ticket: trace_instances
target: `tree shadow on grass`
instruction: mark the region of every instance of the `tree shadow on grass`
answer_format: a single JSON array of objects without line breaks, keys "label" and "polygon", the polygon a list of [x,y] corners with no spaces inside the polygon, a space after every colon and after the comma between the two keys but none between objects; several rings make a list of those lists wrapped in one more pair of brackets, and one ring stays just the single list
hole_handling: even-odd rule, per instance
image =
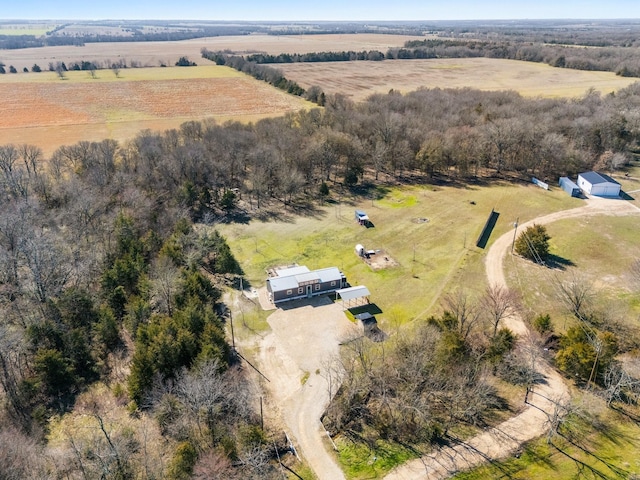
[{"label": "tree shadow on grass", "polygon": [[586,478],[587,472],[591,474],[595,478],[599,478],[609,480],[613,478],[628,478],[630,472],[611,463],[563,436],[561,437],[574,447],[605,465],[611,473],[607,473],[603,472],[597,468],[586,463],[570,453],[563,449],[559,446],[552,442],[549,444],[552,446],[560,453],[572,460],[575,464],[578,471],[578,478]]},{"label": "tree shadow on grass", "polygon": [[545,264],[548,268],[558,270],[564,270],[568,267],[577,266],[572,260],[556,255],[550,255],[545,259]]}]

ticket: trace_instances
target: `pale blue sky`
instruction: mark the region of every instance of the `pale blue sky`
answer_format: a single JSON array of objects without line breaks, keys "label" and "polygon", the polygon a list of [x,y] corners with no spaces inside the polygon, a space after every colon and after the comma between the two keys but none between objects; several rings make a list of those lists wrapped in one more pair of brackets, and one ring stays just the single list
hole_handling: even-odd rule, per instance
[{"label": "pale blue sky", "polygon": [[486,19],[554,19],[559,18],[590,19],[640,18],[640,2],[636,0],[534,0],[528,1],[506,0],[487,0],[483,1],[465,0],[328,0],[313,2],[302,0],[182,0],[56,0],[0,0],[0,19],[95,19],[168,19],[269,21],[278,20],[342,20],[346,21],[371,20],[443,20]]}]

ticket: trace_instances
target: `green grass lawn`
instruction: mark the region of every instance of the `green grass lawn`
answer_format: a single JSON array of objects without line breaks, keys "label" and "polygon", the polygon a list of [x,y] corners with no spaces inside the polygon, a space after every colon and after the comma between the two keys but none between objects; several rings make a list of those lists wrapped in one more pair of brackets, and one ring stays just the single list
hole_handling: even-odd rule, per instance
[{"label": "green grass lawn", "polygon": [[640,239],[637,234],[638,217],[612,217],[600,216],[557,221],[547,226],[547,232],[551,236],[550,251],[560,262],[560,268],[551,269],[534,265],[524,259],[507,256],[505,264],[509,284],[521,293],[527,313],[532,318],[540,314],[550,314],[556,331],[561,333],[574,324],[571,315],[559,300],[557,284],[578,280],[588,285],[591,291],[591,305],[598,311],[607,313],[611,319],[620,320],[635,327],[640,313],[640,295],[630,273],[630,266],[634,260],[640,258]]},{"label": "green grass lawn", "polygon": [[[449,187],[418,186],[389,189],[375,199],[343,195],[334,203],[302,216],[284,214],[280,221],[251,221],[246,224],[226,224],[216,226],[228,240],[232,250],[253,286],[264,286],[267,267],[297,263],[314,269],[332,266],[342,269],[351,285],[366,285],[371,292],[371,299],[383,312],[376,317],[382,328],[389,330],[414,319],[423,318],[438,311],[441,295],[458,287],[478,292],[485,288],[484,261],[485,251],[474,245],[492,208],[501,214],[489,243],[503,233],[512,229],[516,217],[523,221],[548,213],[580,205],[580,201],[569,197],[558,189],[546,191],[532,185],[518,185],[499,183],[491,186]],[[399,266],[374,271],[354,253],[356,243],[373,250],[380,249],[397,262]],[[373,229],[360,226],[354,220],[354,209],[366,210],[374,225]]]}]

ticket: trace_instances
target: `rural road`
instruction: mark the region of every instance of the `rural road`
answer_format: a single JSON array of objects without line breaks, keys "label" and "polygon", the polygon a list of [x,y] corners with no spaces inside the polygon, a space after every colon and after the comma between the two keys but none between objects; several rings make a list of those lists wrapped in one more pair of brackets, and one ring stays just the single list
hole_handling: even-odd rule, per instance
[{"label": "rural road", "polygon": [[[548,429],[548,419],[554,410],[554,402],[569,399],[568,390],[561,376],[549,366],[543,364],[537,367],[545,379],[545,383],[536,386],[529,398],[529,402],[518,415],[489,430],[474,437],[463,443],[444,447],[426,456],[406,463],[395,469],[386,476],[385,480],[414,480],[447,478],[456,472],[472,468],[490,460],[502,458],[511,454],[524,442],[543,435]],[[517,228],[521,231],[534,224],[545,225],[559,220],[592,215],[613,215],[618,216],[640,214],[640,210],[634,204],[621,200],[593,198],[587,199],[584,206],[543,216],[522,224]],[[514,233],[510,231],[498,238],[491,247],[485,261],[488,284],[507,288],[503,267],[503,263],[506,253],[511,247]],[[520,336],[525,336],[529,331],[520,316],[512,316],[504,324]]]}]

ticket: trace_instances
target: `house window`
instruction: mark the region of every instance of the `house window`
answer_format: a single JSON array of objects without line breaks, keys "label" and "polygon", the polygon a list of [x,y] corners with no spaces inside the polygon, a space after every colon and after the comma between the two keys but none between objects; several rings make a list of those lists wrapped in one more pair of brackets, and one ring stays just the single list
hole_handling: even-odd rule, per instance
[{"label": "house window", "polygon": [[315,285],[315,290],[320,290],[320,285],[319,283]]},{"label": "house window", "polygon": [[304,290],[302,289],[304,288],[300,287],[298,289],[298,294],[302,294]]},{"label": "house window", "polygon": [[333,288],[336,284],[336,282],[334,281],[333,282],[332,280],[331,285]]},{"label": "house window", "polygon": [[286,291],[287,296],[293,295],[292,294],[292,290],[287,290],[287,293]]}]

